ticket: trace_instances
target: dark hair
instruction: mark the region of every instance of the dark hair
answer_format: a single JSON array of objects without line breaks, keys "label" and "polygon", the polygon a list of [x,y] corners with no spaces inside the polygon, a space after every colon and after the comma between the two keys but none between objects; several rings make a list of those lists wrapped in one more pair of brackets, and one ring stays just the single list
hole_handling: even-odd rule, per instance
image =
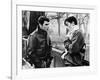
[{"label": "dark hair", "polygon": [[45,16],[40,16],[38,19],[38,23],[42,25],[43,25],[44,21],[50,22],[49,21],[49,19]]},{"label": "dark hair", "polygon": [[69,18],[65,19],[64,23],[66,26],[66,21],[70,23],[74,22],[75,25],[77,25],[77,20],[74,16],[70,16],[72,17],[67,17]]}]

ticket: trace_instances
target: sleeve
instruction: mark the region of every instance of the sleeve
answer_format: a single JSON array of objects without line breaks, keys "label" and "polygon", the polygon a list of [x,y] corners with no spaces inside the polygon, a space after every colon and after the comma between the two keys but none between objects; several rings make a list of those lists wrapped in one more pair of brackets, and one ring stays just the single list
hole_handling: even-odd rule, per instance
[{"label": "sleeve", "polygon": [[52,48],[51,39],[49,37],[49,50],[51,54]]},{"label": "sleeve", "polygon": [[34,52],[36,51],[37,40],[35,36],[34,35],[30,35],[28,41],[27,53],[30,55],[35,53]]},{"label": "sleeve", "polygon": [[79,46],[81,38],[81,33],[80,32],[76,32],[75,34],[74,32],[71,40],[72,42],[69,46],[69,52],[72,53],[78,53],[80,50],[80,44]]},{"label": "sleeve", "polygon": [[68,36],[64,42],[64,45],[67,50],[70,50],[68,49],[70,44],[72,43],[70,39],[69,38]]},{"label": "sleeve", "polygon": [[48,38],[49,42],[47,49],[47,53],[49,57],[51,54],[52,48],[51,41],[50,37]]}]

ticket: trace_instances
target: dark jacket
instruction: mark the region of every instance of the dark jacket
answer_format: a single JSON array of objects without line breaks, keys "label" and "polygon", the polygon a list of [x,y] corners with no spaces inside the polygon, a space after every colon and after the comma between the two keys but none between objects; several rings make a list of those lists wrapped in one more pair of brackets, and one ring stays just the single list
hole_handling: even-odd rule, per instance
[{"label": "dark jacket", "polygon": [[68,53],[65,57],[66,60],[71,63],[75,65],[81,65],[82,63],[82,61],[81,50],[85,42],[84,43],[84,39],[83,35],[80,30],[76,30],[73,34],[71,40],[70,38],[70,42],[69,45],[67,41],[69,40],[65,41],[66,43],[65,44],[65,48],[67,48],[68,52]]},{"label": "dark jacket", "polygon": [[45,58],[51,55],[51,41],[49,37],[47,36],[47,32],[39,28],[38,30],[29,36],[28,44],[27,53],[31,55],[31,57],[35,59],[35,58],[38,59],[39,58],[40,59]]}]

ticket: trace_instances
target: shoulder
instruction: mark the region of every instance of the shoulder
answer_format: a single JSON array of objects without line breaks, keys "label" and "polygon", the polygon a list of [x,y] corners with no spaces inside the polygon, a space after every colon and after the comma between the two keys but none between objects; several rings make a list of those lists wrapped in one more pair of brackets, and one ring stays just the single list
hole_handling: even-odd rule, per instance
[{"label": "shoulder", "polygon": [[35,32],[32,32],[29,36],[30,39],[33,39],[37,37],[37,31],[33,31]]},{"label": "shoulder", "polygon": [[82,35],[82,31],[78,29],[79,30],[75,30],[73,34],[74,36],[78,35]]},{"label": "shoulder", "polygon": [[31,36],[35,36],[37,34],[38,30],[38,28],[37,28],[29,35]]},{"label": "shoulder", "polygon": [[74,33],[76,34],[81,33],[81,30],[79,29],[77,30],[75,30]]}]

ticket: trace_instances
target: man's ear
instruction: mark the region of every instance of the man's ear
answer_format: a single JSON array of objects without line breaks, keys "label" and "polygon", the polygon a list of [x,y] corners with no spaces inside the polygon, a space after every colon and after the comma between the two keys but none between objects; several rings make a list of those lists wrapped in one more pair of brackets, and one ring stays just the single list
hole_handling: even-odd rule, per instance
[{"label": "man's ear", "polygon": [[43,25],[39,24],[40,27],[43,27],[41,26]]}]

